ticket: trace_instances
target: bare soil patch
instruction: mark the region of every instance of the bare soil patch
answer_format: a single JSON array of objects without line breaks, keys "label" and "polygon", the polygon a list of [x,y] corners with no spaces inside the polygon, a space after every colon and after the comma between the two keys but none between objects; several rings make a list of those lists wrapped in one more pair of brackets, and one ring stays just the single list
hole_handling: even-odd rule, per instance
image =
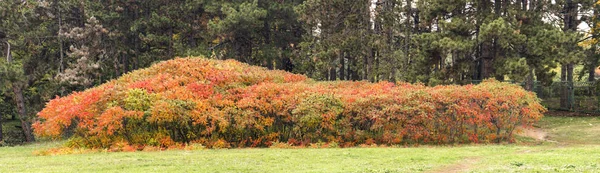
[{"label": "bare soil patch", "polygon": [[548,135],[548,133],[543,130],[539,128],[522,128],[518,130],[522,131],[516,135],[518,135],[526,137],[529,137],[537,140],[544,141]]},{"label": "bare soil patch", "polygon": [[476,164],[480,159],[480,157],[469,157],[471,158],[466,158],[458,163],[456,164],[449,165],[441,168],[442,169],[438,169],[428,172],[435,173],[453,173],[466,172],[472,168],[472,166]]}]

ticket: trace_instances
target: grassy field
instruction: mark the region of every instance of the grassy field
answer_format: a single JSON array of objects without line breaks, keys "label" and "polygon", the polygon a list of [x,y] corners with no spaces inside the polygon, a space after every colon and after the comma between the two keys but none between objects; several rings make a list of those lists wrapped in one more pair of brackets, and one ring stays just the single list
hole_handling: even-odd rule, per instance
[{"label": "grassy field", "polygon": [[192,151],[178,150],[149,152],[115,153],[104,152],[53,156],[38,156],[33,153],[38,150],[59,146],[59,142],[52,142],[15,147],[0,147],[0,172],[600,172],[600,119],[591,117],[580,118],[562,117],[545,117],[537,126],[544,134],[546,140],[537,140],[526,137],[518,137],[518,144],[502,145],[431,146],[426,146],[403,148],[344,148],[322,149],[240,149],[196,150]]}]

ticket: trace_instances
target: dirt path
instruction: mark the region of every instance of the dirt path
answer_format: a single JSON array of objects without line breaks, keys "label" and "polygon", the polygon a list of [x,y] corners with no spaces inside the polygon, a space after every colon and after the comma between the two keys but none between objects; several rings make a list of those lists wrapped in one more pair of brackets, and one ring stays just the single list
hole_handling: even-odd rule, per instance
[{"label": "dirt path", "polygon": [[548,136],[547,132],[544,131],[544,130],[537,128],[529,128],[525,129],[520,129],[521,133],[516,134],[518,135],[533,138],[537,140],[545,141],[547,136]]},{"label": "dirt path", "polygon": [[[479,157],[471,157],[463,160],[458,163],[446,166],[432,171],[428,171],[428,172],[433,173],[451,173],[466,172],[471,169],[473,165],[477,163],[481,158]],[[550,141],[547,139],[548,133],[543,130],[544,129],[536,128],[529,128],[527,129],[519,129],[520,133],[517,133],[517,135],[522,136],[528,137],[541,141]],[[531,151],[527,151],[525,152],[529,152]]]},{"label": "dirt path", "polygon": [[480,157],[471,157],[469,158],[463,159],[463,160],[456,164],[449,165],[432,171],[427,171],[430,173],[454,173],[465,172],[472,168],[473,165],[477,163],[480,159]]}]

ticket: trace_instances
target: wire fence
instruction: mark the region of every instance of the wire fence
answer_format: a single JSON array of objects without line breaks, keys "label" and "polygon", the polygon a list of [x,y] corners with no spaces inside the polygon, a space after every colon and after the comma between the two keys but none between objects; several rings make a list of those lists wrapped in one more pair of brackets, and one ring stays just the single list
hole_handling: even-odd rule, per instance
[{"label": "wire fence", "polygon": [[[520,83],[512,81],[507,81],[521,86],[536,93],[538,97],[542,100],[542,105],[543,105],[550,110],[561,110],[579,112],[585,112],[596,113],[600,112],[600,82],[568,82],[556,81],[545,85],[537,81],[529,84],[529,87],[526,82]],[[475,80],[470,83],[477,84],[481,82]]]}]

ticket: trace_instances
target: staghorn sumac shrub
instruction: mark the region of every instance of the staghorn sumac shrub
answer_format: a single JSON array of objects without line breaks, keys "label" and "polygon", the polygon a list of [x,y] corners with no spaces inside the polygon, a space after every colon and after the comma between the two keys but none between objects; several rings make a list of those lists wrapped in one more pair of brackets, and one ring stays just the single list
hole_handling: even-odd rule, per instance
[{"label": "staghorn sumac shrub", "polygon": [[340,99],[335,97],[334,95],[322,94],[315,94],[304,98],[292,112],[293,117],[296,121],[294,128],[294,137],[314,141],[322,140],[333,141],[338,134],[336,124],[339,120],[343,109],[343,104]]},{"label": "staghorn sumac shrub", "polygon": [[528,127],[541,118],[545,108],[541,106],[536,95],[517,86],[490,80],[477,85],[450,85],[431,87],[418,84],[381,82],[377,83],[344,81],[328,82],[316,82],[301,75],[251,66],[232,60],[223,61],[200,58],[179,58],[162,62],[145,69],[137,70],[100,86],[51,100],[38,115],[38,119],[33,125],[35,133],[41,137],[59,138],[71,128],[74,133],[67,145],[73,147],[104,148],[116,151],[128,151],[132,149],[155,148],[175,148],[190,144],[216,148],[231,147],[266,147],[286,141],[290,146],[308,146],[313,143],[331,143],[342,146],[382,144],[388,145],[411,144],[480,143],[513,141],[516,127],[523,126]]}]

